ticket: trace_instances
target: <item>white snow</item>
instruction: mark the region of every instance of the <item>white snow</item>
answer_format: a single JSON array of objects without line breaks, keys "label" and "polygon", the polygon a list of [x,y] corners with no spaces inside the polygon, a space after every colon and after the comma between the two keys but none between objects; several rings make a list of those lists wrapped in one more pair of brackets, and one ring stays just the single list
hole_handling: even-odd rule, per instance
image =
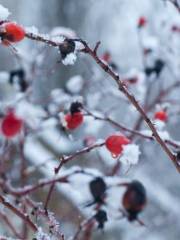
[{"label": "white snow", "polygon": [[83,80],[82,76],[78,75],[71,77],[68,81],[66,85],[67,89],[72,93],[77,94],[82,90],[84,81]]},{"label": "white snow", "polygon": [[75,53],[71,53],[67,54],[67,55],[62,61],[63,64],[66,65],[74,65],[75,61],[76,63],[77,57]]},{"label": "white snow", "polygon": [[75,38],[76,36],[76,34],[72,29],[60,26],[56,27],[54,27],[50,33],[51,36],[53,37],[60,36],[60,35],[65,37],[68,38]]},{"label": "white snow", "polygon": [[37,233],[35,235],[36,239],[39,240],[51,240],[51,237],[42,231],[42,228],[39,227]]},{"label": "white snow", "polygon": [[10,13],[9,10],[0,4],[0,21],[4,21],[5,20],[9,17]]},{"label": "white snow", "polygon": [[128,164],[133,165],[138,163],[140,154],[141,153],[139,149],[139,146],[135,144],[129,144],[124,146],[123,145],[123,150],[122,155],[120,159],[121,162],[125,164]]},{"label": "white snow", "polygon": [[39,32],[38,28],[34,26],[29,26],[31,27],[25,27],[26,32],[28,32],[34,34],[38,34]]}]

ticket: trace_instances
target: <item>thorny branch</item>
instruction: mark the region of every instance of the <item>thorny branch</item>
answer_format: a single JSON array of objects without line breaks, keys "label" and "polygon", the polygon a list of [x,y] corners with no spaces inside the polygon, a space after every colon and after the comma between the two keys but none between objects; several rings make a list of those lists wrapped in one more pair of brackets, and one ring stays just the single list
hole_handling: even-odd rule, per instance
[{"label": "thorny branch", "polygon": [[10,210],[15,214],[21,218],[25,223],[26,221],[26,223],[35,233],[38,230],[35,224],[31,221],[30,217],[26,214],[25,214],[17,208],[14,206],[7,200],[1,195],[0,196],[0,204],[4,205],[4,206]]},{"label": "thorny branch", "polygon": [[[167,155],[174,165],[179,173],[180,173],[180,166],[177,161],[175,156],[168,147],[167,145],[160,136],[154,125],[147,115],[146,113],[134,96],[134,95],[129,92],[126,86],[120,78],[120,76],[112,70],[110,66],[105,63],[99,58],[97,54],[97,50],[99,46],[99,42],[97,43],[94,49],[90,48],[87,42],[81,39],[74,39],[74,41],[79,41],[84,47],[83,51],[82,49],[81,51],[91,56],[101,68],[103,70],[117,83],[119,90],[120,91],[125,95],[140,114],[152,132],[153,136],[158,143],[159,143],[161,147]],[[52,46],[59,46],[59,44],[47,39],[45,39],[42,37],[31,34],[26,34],[26,37],[38,41],[43,42]]]}]

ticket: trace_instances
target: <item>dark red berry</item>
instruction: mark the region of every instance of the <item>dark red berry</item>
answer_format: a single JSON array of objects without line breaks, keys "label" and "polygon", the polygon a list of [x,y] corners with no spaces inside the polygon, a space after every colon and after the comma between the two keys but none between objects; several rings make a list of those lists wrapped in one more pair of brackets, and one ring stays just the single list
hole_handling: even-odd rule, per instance
[{"label": "dark red berry", "polygon": [[146,196],[146,191],[143,185],[138,181],[134,181],[129,184],[123,196],[122,203],[124,207],[128,214],[128,219],[131,221],[136,220],[138,215],[144,208],[146,204],[147,199]]},{"label": "dark red berry", "polygon": [[138,21],[138,26],[139,28],[144,27],[147,23],[147,19],[143,16],[141,16]]},{"label": "dark red berry", "polygon": [[107,187],[106,188],[106,183],[104,181],[101,177],[98,177],[94,179],[90,182],[89,186],[90,190],[90,191],[94,199],[95,203],[103,203],[104,201],[106,189]]}]

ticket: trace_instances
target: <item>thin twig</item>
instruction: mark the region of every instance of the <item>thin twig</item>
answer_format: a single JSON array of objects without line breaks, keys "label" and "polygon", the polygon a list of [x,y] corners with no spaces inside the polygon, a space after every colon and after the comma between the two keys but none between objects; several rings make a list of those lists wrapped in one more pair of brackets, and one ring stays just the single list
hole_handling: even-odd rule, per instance
[{"label": "thin twig", "polygon": [[38,230],[35,224],[31,221],[30,217],[26,214],[25,214],[19,210],[19,209],[14,206],[7,200],[1,195],[0,196],[0,203],[6,207],[10,210],[16,215],[20,217],[23,221],[25,221],[30,228],[35,232]]}]

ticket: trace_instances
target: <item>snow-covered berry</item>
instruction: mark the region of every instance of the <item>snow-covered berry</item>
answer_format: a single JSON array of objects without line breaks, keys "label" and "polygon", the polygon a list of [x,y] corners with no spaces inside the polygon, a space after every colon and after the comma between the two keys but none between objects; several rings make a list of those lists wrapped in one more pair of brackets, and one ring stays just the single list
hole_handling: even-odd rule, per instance
[{"label": "snow-covered berry", "polygon": [[161,120],[159,121],[166,122],[168,119],[168,115],[166,111],[162,110],[159,111],[154,114],[154,119]]},{"label": "snow-covered berry", "polygon": [[115,157],[119,156],[122,152],[123,148],[123,145],[126,145],[130,143],[130,140],[126,137],[122,135],[113,135],[111,136],[110,136],[106,139],[105,144],[106,148],[110,151],[113,156]]},{"label": "snow-covered berry", "polygon": [[18,42],[23,40],[25,36],[25,30],[19,25],[13,22],[7,22],[3,24],[0,31],[0,34],[3,44],[8,45],[9,43],[13,43]]},{"label": "snow-covered berry", "polygon": [[81,112],[77,112],[73,114],[69,113],[65,115],[65,117],[66,125],[67,129],[73,130],[79,127],[83,122],[83,114]]},{"label": "snow-covered berry", "polygon": [[62,58],[62,59],[66,58],[67,55],[74,52],[75,50],[75,42],[73,40],[69,39],[65,39],[62,44],[60,44],[59,48]]}]

